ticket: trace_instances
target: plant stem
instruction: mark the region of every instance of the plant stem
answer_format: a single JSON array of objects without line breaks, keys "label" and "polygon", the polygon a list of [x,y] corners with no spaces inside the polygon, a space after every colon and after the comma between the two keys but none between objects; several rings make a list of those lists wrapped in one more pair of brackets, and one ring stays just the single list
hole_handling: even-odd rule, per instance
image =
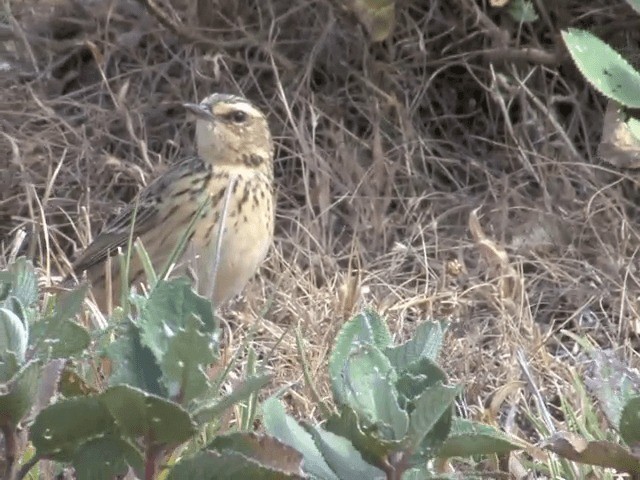
[{"label": "plant stem", "polygon": [[145,456],[145,472],[144,476],[145,480],[153,480],[155,477],[156,470],[158,458],[158,451],[154,446],[149,446],[146,451]]},{"label": "plant stem", "polygon": [[11,479],[13,476],[15,461],[18,455],[18,447],[17,434],[14,427],[4,424],[1,428],[5,441],[5,451],[6,461],[4,478]]},{"label": "plant stem", "polygon": [[17,473],[15,477],[16,480],[21,480],[26,477],[26,476],[29,472],[40,460],[40,458],[36,455],[34,455],[30,460],[23,464],[19,471]]}]

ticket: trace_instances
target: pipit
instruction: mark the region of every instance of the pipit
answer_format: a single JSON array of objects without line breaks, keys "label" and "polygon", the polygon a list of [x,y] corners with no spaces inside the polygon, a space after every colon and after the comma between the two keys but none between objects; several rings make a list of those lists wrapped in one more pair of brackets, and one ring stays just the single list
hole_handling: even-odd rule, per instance
[{"label": "pipit", "polygon": [[[121,248],[126,249],[131,234],[133,240],[140,239],[155,269],[159,273],[170,259],[173,251],[182,239],[186,239],[186,246],[173,272],[192,274],[199,293],[211,299],[216,307],[241,291],[265,258],[272,242],[274,225],[273,174],[273,142],[265,115],[247,100],[237,96],[216,93],[209,96],[200,103],[183,105],[196,116],[196,140],[197,156],[187,158],[174,165],[151,183],[94,239],[72,265],[77,276],[86,271],[96,303],[103,312],[110,312],[120,298],[121,288],[120,261],[112,257]],[[144,270],[138,256],[134,251],[130,254],[129,285],[135,285],[145,281]]]}]

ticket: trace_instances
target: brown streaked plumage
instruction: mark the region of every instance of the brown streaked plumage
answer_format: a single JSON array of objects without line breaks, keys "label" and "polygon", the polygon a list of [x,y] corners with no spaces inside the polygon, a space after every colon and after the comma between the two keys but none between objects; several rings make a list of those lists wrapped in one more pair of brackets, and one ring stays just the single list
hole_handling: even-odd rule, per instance
[{"label": "brown streaked plumage", "polygon": [[[117,253],[118,248],[126,249],[135,212],[133,239],[140,238],[157,273],[162,269],[203,202],[204,206],[188,238],[186,249],[176,266],[178,272],[192,271],[199,293],[211,298],[215,307],[240,292],[266,256],[273,237],[274,219],[273,178],[273,143],[265,116],[247,100],[234,95],[212,94],[199,104],[184,104],[196,117],[196,143],[198,155],[177,163],[146,187],[131,204],[104,229],[73,263],[74,272],[78,275],[86,271],[96,302],[103,312],[110,311],[120,301],[120,271],[117,258],[108,259]],[[142,266],[136,254],[132,252],[129,270],[129,283],[136,284],[145,280]],[[223,208],[228,197],[228,201],[215,280],[213,273]]]}]

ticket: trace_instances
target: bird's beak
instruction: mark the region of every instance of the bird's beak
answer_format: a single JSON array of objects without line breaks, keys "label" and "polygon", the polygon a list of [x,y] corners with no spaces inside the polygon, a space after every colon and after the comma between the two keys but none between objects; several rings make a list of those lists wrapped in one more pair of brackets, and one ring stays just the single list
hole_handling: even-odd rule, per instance
[{"label": "bird's beak", "polygon": [[184,103],[183,106],[190,112],[195,115],[196,118],[205,120],[210,121],[214,121],[215,118],[209,109],[205,106],[200,104],[190,103]]}]

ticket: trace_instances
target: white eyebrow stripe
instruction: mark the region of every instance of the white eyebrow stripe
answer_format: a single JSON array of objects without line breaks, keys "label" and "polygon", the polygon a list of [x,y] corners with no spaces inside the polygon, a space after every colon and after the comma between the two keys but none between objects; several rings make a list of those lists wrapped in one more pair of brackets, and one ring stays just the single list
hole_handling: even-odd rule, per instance
[{"label": "white eyebrow stripe", "polygon": [[[239,96],[229,94],[213,93],[201,101],[201,105],[204,105],[215,113],[216,109],[216,105],[221,105],[231,107],[236,110],[240,110],[253,117],[262,117],[265,115],[248,100]],[[218,112],[220,115],[222,112]]]},{"label": "white eyebrow stripe", "polygon": [[234,109],[242,111],[248,115],[255,117],[262,116],[261,112],[252,105],[244,101],[240,100],[240,101],[228,104],[233,106]]}]

